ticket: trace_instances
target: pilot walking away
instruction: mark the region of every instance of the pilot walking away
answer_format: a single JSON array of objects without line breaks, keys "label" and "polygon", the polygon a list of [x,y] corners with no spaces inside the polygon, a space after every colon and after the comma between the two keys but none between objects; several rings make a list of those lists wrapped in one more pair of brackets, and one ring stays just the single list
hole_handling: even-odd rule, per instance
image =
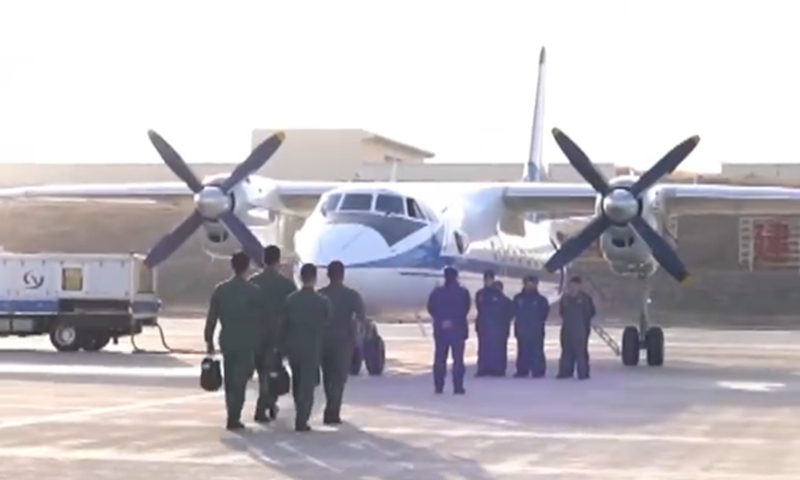
[{"label": "pilot walking away", "polygon": [[205,327],[204,335],[208,353],[214,354],[214,333],[218,321],[220,325],[219,346],[222,353],[225,399],[227,414],[226,429],[231,430],[239,430],[245,428],[240,419],[245,399],[247,383],[252,374],[255,353],[260,343],[264,315],[263,304],[259,289],[244,277],[251,263],[249,257],[240,251],[232,256],[231,263],[234,274],[231,278],[217,285],[211,296]]},{"label": "pilot walking away", "polygon": [[523,290],[514,297],[514,328],[517,345],[516,372],[514,378],[524,378],[530,376],[534,378],[542,378],[546,372],[546,358],[544,349],[545,333],[545,325],[550,309],[549,301],[538,290],[538,278],[534,276],[528,276],[524,278]]},{"label": "pilot walking away", "polygon": [[447,358],[452,354],[452,381],[455,394],[465,394],[464,377],[465,373],[464,352],[469,330],[467,316],[471,307],[471,297],[468,290],[459,284],[457,270],[451,266],[444,269],[444,285],[435,288],[428,298],[427,309],[432,318],[434,334],[434,348],[433,373],[435,392],[440,395],[443,391],[447,369]]},{"label": "pilot walking away", "polygon": [[295,421],[295,430],[301,432],[311,431],[308,423],[314,403],[314,391],[319,382],[319,374],[325,328],[330,321],[331,308],[328,300],[316,292],[317,270],[313,264],[304,264],[300,270],[302,288],[288,296],[284,309],[284,321],[282,325],[281,346],[283,352],[287,355],[292,373],[292,390],[296,412]]},{"label": "pilot walking away", "polygon": [[354,350],[359,341],[359,331],[372,331],[371,327],[365,316],[364,304],[361,295],[355,290],[344,285],[345,267],[341,261],[332,261],[327,268],[329,284],[317,292],[329,300],[331,308],[331,315],[325,329],[322,354],[322,381],[326,398],[323,422],[327,425],[341,424],[340,414],[344,391]]},{"label": "pilot walking away", "polygon": [[566,293],[562,297],[559,303],[559,311],[562,321],[560,336],[561,347],[562,351],[557,378],[571,378],[577,369],[578,379],[589,379],[590,373],[588,342],[592,320],[596,314],[595,306],[591,296],[581,289],[582,283],[580,277],[574,277],[569,280]]},{"label": "pilot walking away", "polygon": [[283,308],[289,295],[297,290],[293,281],[283,275],[278,269],[281,258],[281,252],[279,247],[275,245],[270,245],[264,248],[263,257],[265,267],[262,271],[252,276],[249,280],[258,287],[264,304],[264,316],[262,325],[261,342],[256,352],[254,361],[259,383],[259,393],[254,416],[255,422],[266,423],[277,417],[278,412],[276,392],[270,391],[271,377],[276,374],[281,360],[277,350],[280,325],[283,314]]},{"label": "pilot walking away", "polygon": [[489,270],[484,273],[484,286],[475,294],[475,302],[477,313],[475,328],[478,339],[477,377],[488,376],[505,376],[507,357],[506,351],[508,331],[508,313],[509,309],[508,300],[496,284],[494,271]]}]

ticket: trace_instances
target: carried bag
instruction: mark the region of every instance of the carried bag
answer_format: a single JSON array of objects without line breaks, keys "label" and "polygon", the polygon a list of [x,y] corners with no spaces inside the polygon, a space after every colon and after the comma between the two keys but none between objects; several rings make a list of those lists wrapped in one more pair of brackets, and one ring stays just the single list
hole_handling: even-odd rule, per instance
[{"label": "carried bag", "polygon": [[201,364],[200,385],[202,389],[209,392],[213,392],[217,391],[222,387],[223,381],[221,365],[220,361],[210,356],[208,356],[202,360]]},{"label": "carried bag", "polygon": [[290,391],[291,379],[288,370],[284,364],[285,363],[279,361],[269,375],[269,391],[276,396],[282,396],[288,394]]},{"label": "carried bag", "polygon": [[365,366],[369,375],[374,376],[382,375],[385,367],[385,346],[384,341],[375,327],[363,340],[361,348]]}]

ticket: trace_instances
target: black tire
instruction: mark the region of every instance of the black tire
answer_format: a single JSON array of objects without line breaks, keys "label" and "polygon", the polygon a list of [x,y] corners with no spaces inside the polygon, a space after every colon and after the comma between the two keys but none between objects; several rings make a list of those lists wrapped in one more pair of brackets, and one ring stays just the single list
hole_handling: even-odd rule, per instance
[{"label": "black tire", "polygon": [[385,365],[385,345],[383,340],[380,336],[376,336],[369,340],[369,342],[375,342],[367,348],[365,348],[367,351],[364,358],[367,371],[372,376],[379,376],[383,373]]},{"label": "black tire", "polygon": [[81,335],[80,347],[85,351],[90,352],[96,352],[101,350],[107,346],[110,341],[110,335],[104,332],[83,332]]},{"label": "black tire", "polygon": [[80,331],[75,327],[61,323],[56,323],[50,331],[50,341],[57,351],[62,352],[73,352],[78,351],[81,347],[82,336]]},{"label": "black tire", "polygon": [[354,376],[358,376],[361,372],[363,361],[361,350],[361,348],[355,348],[351,359],[350,370],[350,375]]},{"label": "black tire", "polygon": [[623,330],[621,352],[623,366],[637,366],[639,362],[640,356],[639,333],[637,328],[633,326],[628,326]]},{"label": "black tire", "polygon": [[662,366],[664,362],[664,334],[662,328],[656,326],[648,329],[645,335],[645,340],[647,364],[650,366]]}]

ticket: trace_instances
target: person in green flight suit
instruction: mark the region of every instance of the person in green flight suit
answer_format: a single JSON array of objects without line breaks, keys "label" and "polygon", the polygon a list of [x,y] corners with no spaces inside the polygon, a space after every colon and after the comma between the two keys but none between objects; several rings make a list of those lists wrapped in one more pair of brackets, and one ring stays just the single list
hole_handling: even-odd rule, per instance
[{"label": "person in green flight suit", "polygon": [[284,307],[284,320],[282,325],[281,348],[288,358],[292,374],[292,391],[296,410],[295,431],[304,432],[312,430],[308,424],[314,400],[314,389],[319,383],[319,374],[323,343],[326,324],[330,322],[331,308],[328,299],[316,292],[317,270],[313,264],[304,264],[300,270],[302,288],[289,296]]},{"label": "person in green flight suit", "polygon": [[266,423],[277,417],[278,410],[277,403],[277,397],[274,393],[269,391],[269,384],[270,374],[279,366],[274,363],[280,360],[276,351],[285,302],[289,295],[297,290],[294,282],[280,273],[278,269],[281,257],[280,247],[274,245],[265,246],[263,257],[266,268],[250,277],[250,281],[260,288],[266,314],[263,320],[262,342],[255,354],[255,367],[259,381],[259,394],[254,417],[255,422]]},{"label": "person in green flight suit", "polygon": [[326,407],[324,413],[324,424],[333,425],[341,423],[340,413],[345,386],[349,373],[351,358],[358,341],[359,331],[366,332],[370,331],[371,325],[365,318],[364,304],[361,295],[355,290],[346,286],[344,282],[345,267],[341,261],[333,261],[327,266],[328,285],[318,291],[330,301],[332,312],[330,322],[326,325],[322,356],[322,381],[326,397]]},{"label": "person in green flight suit", "polygon": [[238,252],[231,257],[231,264],[234,275],[216,286],[211,296],[205,327],[204,335],[208,353],[214,354],[214,334],[218,321],[220,325],[219,345],[223,358],[223,368],[225,399],[227,414],[227,430],[239,430],[245,428],[240,419],[245,399],[247,383],[253,371],[253,358],[259,342],[259,335],[263,321],[263,302],[259,289],[244,277],[250,265],[250,258],[244,252]]}]

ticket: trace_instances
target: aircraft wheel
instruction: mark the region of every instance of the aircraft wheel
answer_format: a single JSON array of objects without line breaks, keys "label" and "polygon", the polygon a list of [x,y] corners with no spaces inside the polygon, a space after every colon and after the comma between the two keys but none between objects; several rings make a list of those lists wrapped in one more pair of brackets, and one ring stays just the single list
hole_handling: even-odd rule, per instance
[{"label": "aircraft wheel", "polygon": [[378,335],[377,335],[371,339],[368,346],[370,348],[365,348],[365,364],[369,375],[374,376],[381,376],[385,367],[385,344],[382,338]]},{"label": "aircraft wheel", "polygon": [[83,332],[81,336],[82,336],[80,343],[83,350],[89,352],[94,352],[99,351],[106,347],[111,339],[109,334],[102,332]]},{"label": "aircraft wheel", "polygon": [[664,361],[664,334],[662,328],[656,326],[648,329],[645,335],[645,341],[647,362],[649,366],[662,366]]},{"label": "aircraft wheel", "polygon": [[76,327],[59,323],[52,328],[50,335],[50,341],[57,351],[62,352],[74,352],[79,350],[81,346],[81,335]]},{"label": "aircraft wheel", "polygon": [[639,333],[637,328],[633,326],[628,326],[623,330],[621,352],[623,365],[628,366],[637,366],[639,362],[640,356]]}]

